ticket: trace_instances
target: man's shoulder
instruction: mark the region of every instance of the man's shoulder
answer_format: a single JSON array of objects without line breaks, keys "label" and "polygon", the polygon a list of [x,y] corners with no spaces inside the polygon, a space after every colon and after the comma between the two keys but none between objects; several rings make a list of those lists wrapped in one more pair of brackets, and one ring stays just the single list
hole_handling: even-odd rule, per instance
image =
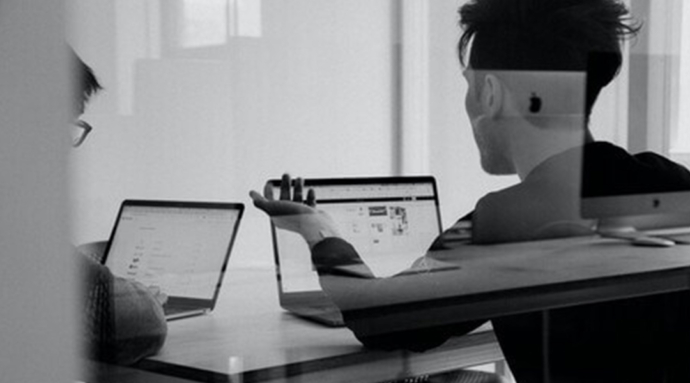
[{"label": "man's shoulder", "polygon": [[585,159],[583,168],[586,192],[590,195],[600,195],[628,193],[642,193],[686,190],[690,189],[690,172],[683,166],[657,153],[647,152],[632,154],[624,149],[609,143],[600,142],[589,144],[585,148]]},{"label": "man's shoulder", "polygon": [[[690,174],[690,172],[683,166],[655,152],[647,151],[633,154],[625,149],[608,142],[595,142],[585,145],[585,160],[593,161],[592,165],[602,166],[613,161],[624,162],[628,162],[628,165],[653,167],[658,170],[666,170],[677,171]],[[598,162],[595,165],[594,161]]]},{"label": "man's shoulder", "polygon": [[690,183],[690,171],[686,167],[656,153],[650,152],[643,152],[632,156],[638,161],[646,165],[666,172],[685,179]]}]

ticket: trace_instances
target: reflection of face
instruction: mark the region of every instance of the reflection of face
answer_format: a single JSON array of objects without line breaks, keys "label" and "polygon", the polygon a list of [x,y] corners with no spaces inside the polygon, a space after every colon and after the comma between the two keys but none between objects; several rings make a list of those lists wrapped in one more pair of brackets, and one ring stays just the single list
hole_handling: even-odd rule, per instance
[{"label": "reflection of face", "polygon": [[465,100],[465,107],[472,126],[475,142],[479,150],[482,168],[488,173],[494,175],[499,175],[514,174],[515,170],[510,156],[510,152],[504,128],[497,126],[496,121],[491,118],[484,113],[481,103],[481,94],[482,90],[478,84],[482,81],[478,79],[479,75],[474,71],[469,69],[462,72],[468,84],[468,88]]}]

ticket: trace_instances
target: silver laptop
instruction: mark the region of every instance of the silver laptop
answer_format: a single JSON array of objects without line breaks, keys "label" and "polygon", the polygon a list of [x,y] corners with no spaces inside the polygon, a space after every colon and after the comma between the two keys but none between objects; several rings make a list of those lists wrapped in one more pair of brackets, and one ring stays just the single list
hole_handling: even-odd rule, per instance
[{"label": "silver laptop", "polygon": [[245,206],[240,203],[223,203],[137,200],[127,200],[122,203],[105,252],[104,263],[116,276],[132,279],[148,286],[157,288],[169,298],[163,307],[168,320],[209,313],[215,306],[232,247]]},{"label": "silver laptop", "polygon": [[[328,213],[337,225],[340,233],[358,252],[377,277],[384,277],[396,274],[410,267],[415,260],[424,255],[441,231],[441,220],[435,179],[431,176],[409,177],[316,179],[305,179],[305,188],[315,190],[318,208]],[[272,226],[274,253],[278,279],[279,300],[282,307],[297,316],[331,326],[343,326],[343,319],[338,309],[320,288],[317,274],[312,266],[310,252],[305,242],[298,234]],[[275,196],[279,195],[280,180],[270,180]]]}]

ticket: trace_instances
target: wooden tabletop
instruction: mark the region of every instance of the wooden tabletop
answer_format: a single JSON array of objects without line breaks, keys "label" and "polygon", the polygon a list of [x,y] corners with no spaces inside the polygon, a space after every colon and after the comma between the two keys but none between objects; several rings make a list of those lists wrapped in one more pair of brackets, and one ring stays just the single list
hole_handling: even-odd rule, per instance
[{"label": "wooden tabletop", "polygon": [[621,240],[590,237],[575,238],[489,246],[462,246],[455,249],[434,252],[431,256],[438,260],[456,264],[459,269],[381,280],[359,280],[355,282],[353,278],[333,277],[332,283],[348,293],[339,302],[341,307],[350,311],[363,330],[375,332],[409,329],[411,324],[417,327],[434,326],[484,318],[493,318],[506,315],[681,290],[690,288],[690,245],[681,245],[665,248],[638,247]]},{"label": "wooden tabletop", "polygon": [[502,360],[502,354],[492,331],[486,326],[467,336],[451,340],[437,349],[421,354],[401,352],[374,351],[363,348],[348,329],[326,327],[293,316],[280,308],[278,301],[275,271],[271,269],[248,268],[236,269],[229,268],[218,305],[212,314],[169,322],[169,334],[162,352],[136,366],[149,372],[156,372],[196,381],[223,382],[237,380],[244,382],[284,381],[321,382],[335,374],[356,378],[362,382],[375,382],[394,378],[404,372],[408,376],[444,371]]},{"label": "wooden tabletop", "polygon": [[[679,290],[690,288],[690,246],[663,248],[634,247],[619,240],[582,237],[578,238],[491,246],[465,246],[433,253],[432,258],[457,265],[459,269],[380,280],[337,277],[331,281],[347,291],[344,304],[354,315],[354,325],[372,333],[452,323],[481,318],[487,319],[510,314]],[[292,316],[279,308],[275,272],[271,268],[239,269],[231,266],[226,275],[218,306],[211,315],[169,322],[169,335],[160,354],[141,363],[139,367],[151,372],[162,372],[194,381],[228,382],[239,376],[242,382],[269,381],[322,381],[336,373],[362,382],[392,379],[403,371],[409,376],[473,365],[501,359],[501,353],[492,331],[482,331],[450,340],[445,345],[424,354],[364,350],[348,329],[323,327]]]}]

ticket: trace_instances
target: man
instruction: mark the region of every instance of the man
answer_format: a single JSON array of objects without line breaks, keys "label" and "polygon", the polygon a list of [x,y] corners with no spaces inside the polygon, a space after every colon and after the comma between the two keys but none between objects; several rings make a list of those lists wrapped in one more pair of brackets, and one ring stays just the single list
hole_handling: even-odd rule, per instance
[{"label": "man", "polygon": [[[99,262],[104,250],[102,246],[79,246],[77,257],[82,278],[81,299],[83,318],[83,338],[85,357],[95,360],[120,364],[132,364],[147,356],[157,353],[163,345],[167,332],[167,327],[162,308],[165,297],[159,293],[151,290],[136,282],[114,276],[108,269]],[[74,95],[75,117],[82,114],[89,99],[102,88],[91,69],[70,49],[69,53],[76,76],[75,80]],[[91,131],[91,126],[80,120],[76,120],[73,146],[77,147],[81,145]]]},{"label": "man", "polygon": [[[516,71],[539,72],[587,72],[585,118],[587,122],[600,91],[616,77],[622,63],[621,42],[627,37],[635,35],[638,29],[627,24],[628,11],[621,1],[613,0],[474,0],[460,8],[460,17],[464,32],[459,42],[460,62],[466,66],[465,77],[468,82],[466,108],[480,153],[482,166],[489,174],[517,174],[521,181],[518,185],[486,196],[480,200],[473,215],[474,226],[497,224],[504,220],[518,223],[528,211],[533,219],[503,239],[510,240],[576,235],[590,232],[591,226],[581,220],[573,202],[580,194],[573,180],[579,172],[568,171],[584,157],[583,172],[593,180],[586,187],[601,190],[645,190],[658,182],[690,190],[690,172],[655,154],[632,155],[614,145],[595,141],[588,128],[578,134],[564,125],[566,118],[552,118],[533,121],[525,116],[518,94],[525,89]],[[492,321],[506,359],[518,382],[541,382],[544,369],[542,356],[548,352],[550,376],[552,382],[651,382],[688,381],[690,365],[687,293],[677,293],[555,310],[550,315],[550,349],[544,350],[542,340],[544,328],[540,313],[497,318]],[[278,226],[301,233],[310,246],[323,289],[338,303],[348,292],[327,276],[345,272],[359,278],[375,278],[353,247],[340,238],[335,227],[324,214],[313,208],[315,197],[309,192],[304,205],[301,185],[299,180],[292,196],[286,176],[280,200],[274,200],[268,188],[263,195],[251,192],[255,205],[269,214]],[[421,350],[441,344],[450,336],[467,333],[478,326],[479,322],[382,334],[354,333],[366,346]]]},{"label": "man", "polygon": [[[625,36],[636,34],[637,28],[624,24],[627,11],[621,2],[613,1],[487,1],[478,0],[462,8],[460,12],[465,31],[459,45],[462,59],[472,39],[468,68],[482,71],[501,70],[546,70],[587,71],[586,118],[590,115],[600,90],[613,80],[622,63],[620,43]],[[688,335],[686,327],[688,296],[684,292],[552,311],[550,318],[550,366],[552,381],[595,382],[647,382],[682,381],[688,377]],[[585,194],[648,192],[654,190],[690,189],[690,175],[687,170],[659,156],[649,153],[632,156],[622,149],[603,142],[595,142],[591,133],[586,130],[584,149],[575,148],[552,152],[537,150],[530,153],[544,158],[531,167],[514,152],[508,159],[501,155],[513,149],[495,151],[480,147],[484,169],[493,174],[519,173],[522,183],[516,187],[488,196],[478,204],[476,213],[479,217],[486,205],[502,206],[506,196],[537,190],[532,199],[537,201],[530,208],[547,213],[552,199],[539,199],[554,186],[546,184],[551,177],[539,177],[543,168],[557,166],[579,149],[584,151]],[[543,349],[541,343],[542,320],[537,313],[493,320],[493,325],[509,364],[518,381],[539,381]],[[471,81],[468,93],[468,113],[473,120],[490,109],[486,102],[496,90],[487,85],[485,81]],[[473,127],[480,143],[485,137],[492,128],[474,123]],[[547,140],[535,140],[536,149]],[[566,221],[574,217],[566,214]]]}]

